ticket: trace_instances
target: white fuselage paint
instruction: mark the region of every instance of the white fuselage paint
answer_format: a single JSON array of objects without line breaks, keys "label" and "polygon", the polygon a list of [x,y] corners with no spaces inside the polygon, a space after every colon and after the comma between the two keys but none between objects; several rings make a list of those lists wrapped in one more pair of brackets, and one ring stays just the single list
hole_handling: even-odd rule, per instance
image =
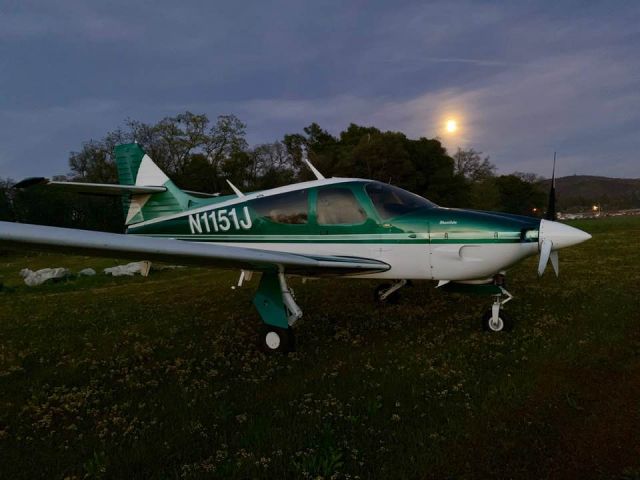
[{"label": "white fuselage paint", "polygon": [[489,277],[529,256],[537,254],[538,250],[537,243],[445,244],[412,243],[410,244],[368,243],[276,243],[214,242],[223,245],[311,255],[328,255],[362,257],[379,260],[391,265],[391,269],[385,272],[353,276],[359,278],[365,278],[462,281]]}]

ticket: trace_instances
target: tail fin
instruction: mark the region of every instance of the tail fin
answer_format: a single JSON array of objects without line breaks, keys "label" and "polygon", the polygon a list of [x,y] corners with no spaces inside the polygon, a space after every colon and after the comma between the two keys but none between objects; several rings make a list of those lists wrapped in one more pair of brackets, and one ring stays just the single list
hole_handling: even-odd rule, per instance
[{"label": "tail fin", "polygon": [[130,225],[159,217],[184,211],[189,208],[192,198],[177,187],[143,150],[137,143],[116,146],[114,151],[120,185],[151,186],[165,186],[166,191],[155,193],[133,194],[129,197],[123,197],[123,203],[125,215],[125,225]]}]

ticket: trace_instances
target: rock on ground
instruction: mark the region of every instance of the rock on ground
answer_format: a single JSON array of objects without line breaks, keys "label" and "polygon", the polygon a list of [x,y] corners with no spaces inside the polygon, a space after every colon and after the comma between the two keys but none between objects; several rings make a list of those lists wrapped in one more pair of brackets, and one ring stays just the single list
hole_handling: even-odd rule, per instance
[{"label": "rock on ground", "polygon": [[20,274],[24,279],[25,284],[29,286],[35,286],[40,285],[50,280],[57,280],[65,278],[71,275],[70,270],[65,268],[47,268],[36,271],[33,271],[27,268],[20,270]]},{"label": "rock on ground", "polygon": [[145,261],[140,262],[133,262],[125,265],[121,265],[114,267],[106,268],[102,271],[106,274],[114,276],[132,276],[136,274],[139,274],[146,277],[149,273],[151,265],[151,262]]}]

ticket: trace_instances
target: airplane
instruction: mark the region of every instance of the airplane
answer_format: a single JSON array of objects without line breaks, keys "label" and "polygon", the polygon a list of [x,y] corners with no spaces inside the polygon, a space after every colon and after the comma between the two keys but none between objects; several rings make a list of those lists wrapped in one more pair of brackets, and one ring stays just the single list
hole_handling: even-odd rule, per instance
[{"label": "airplane", "polygon": [[506,289],[505,278],[506,270],[527,257],[539,254],[538,274],[542,276],[549,261],[558,276],[558,250],[581,243],[592,237],[588,233],[555,221],[555,198],[546,219],[501,213],[440,207],[425,198],[392,185],[373,180],[350,178],[325,178],[309,161],[304,160],[317,179],[262,191],[244,193],[228,181],[233,194],[216,196],[180,190],[136,143],[115,146],[114,155],[120,184],[100,184],[52,181],[45,178],[28,178],[15,185],[19,189],[40,185],[82,193],[122,196],[126,213],[126,234],[120,234],[5,222],[0,222],[0,245],[78,254],[163,261],[180,264],[240,270],[239,287],[257,271],[262,274],[253,302],[263,322],[258,342],[266,352],[288,352],[294,350],[295,340],[292,327],[303,315],[287,282],[288,277],[334,277],[376,279],[391,281],[376,288],[375,299],[382,303],[396,301],[399,290],[413,280],[436,280],[440,289],[454,292],[487,294],[493,297],[491,308],[482,315],[482,327],[489,332],[509,331],[514,323],[502,308],[513,297]]}]

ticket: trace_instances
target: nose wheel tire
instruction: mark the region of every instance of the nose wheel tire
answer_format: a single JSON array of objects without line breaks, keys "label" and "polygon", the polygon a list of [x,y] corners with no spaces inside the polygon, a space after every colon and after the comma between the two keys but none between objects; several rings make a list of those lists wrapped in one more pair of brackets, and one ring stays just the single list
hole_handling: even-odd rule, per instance
[{"label": "nose wheel tire", "polygon": [[282,353],[287,353],[295,351],[295,338],[292,329],[290,328],[285,329],[269,325],[263,325],[259,337],[260,348],[267,353],[277,352]]},{"label": "nose wheel tire", "polygon": [[494,321],[492,317],[492,310],[487,310],[484,314],[482,318],[482,326],[483,330],[491,332],[511,331],[513,327],[513,320],[501,309],[499,313],[498,318]]}]

